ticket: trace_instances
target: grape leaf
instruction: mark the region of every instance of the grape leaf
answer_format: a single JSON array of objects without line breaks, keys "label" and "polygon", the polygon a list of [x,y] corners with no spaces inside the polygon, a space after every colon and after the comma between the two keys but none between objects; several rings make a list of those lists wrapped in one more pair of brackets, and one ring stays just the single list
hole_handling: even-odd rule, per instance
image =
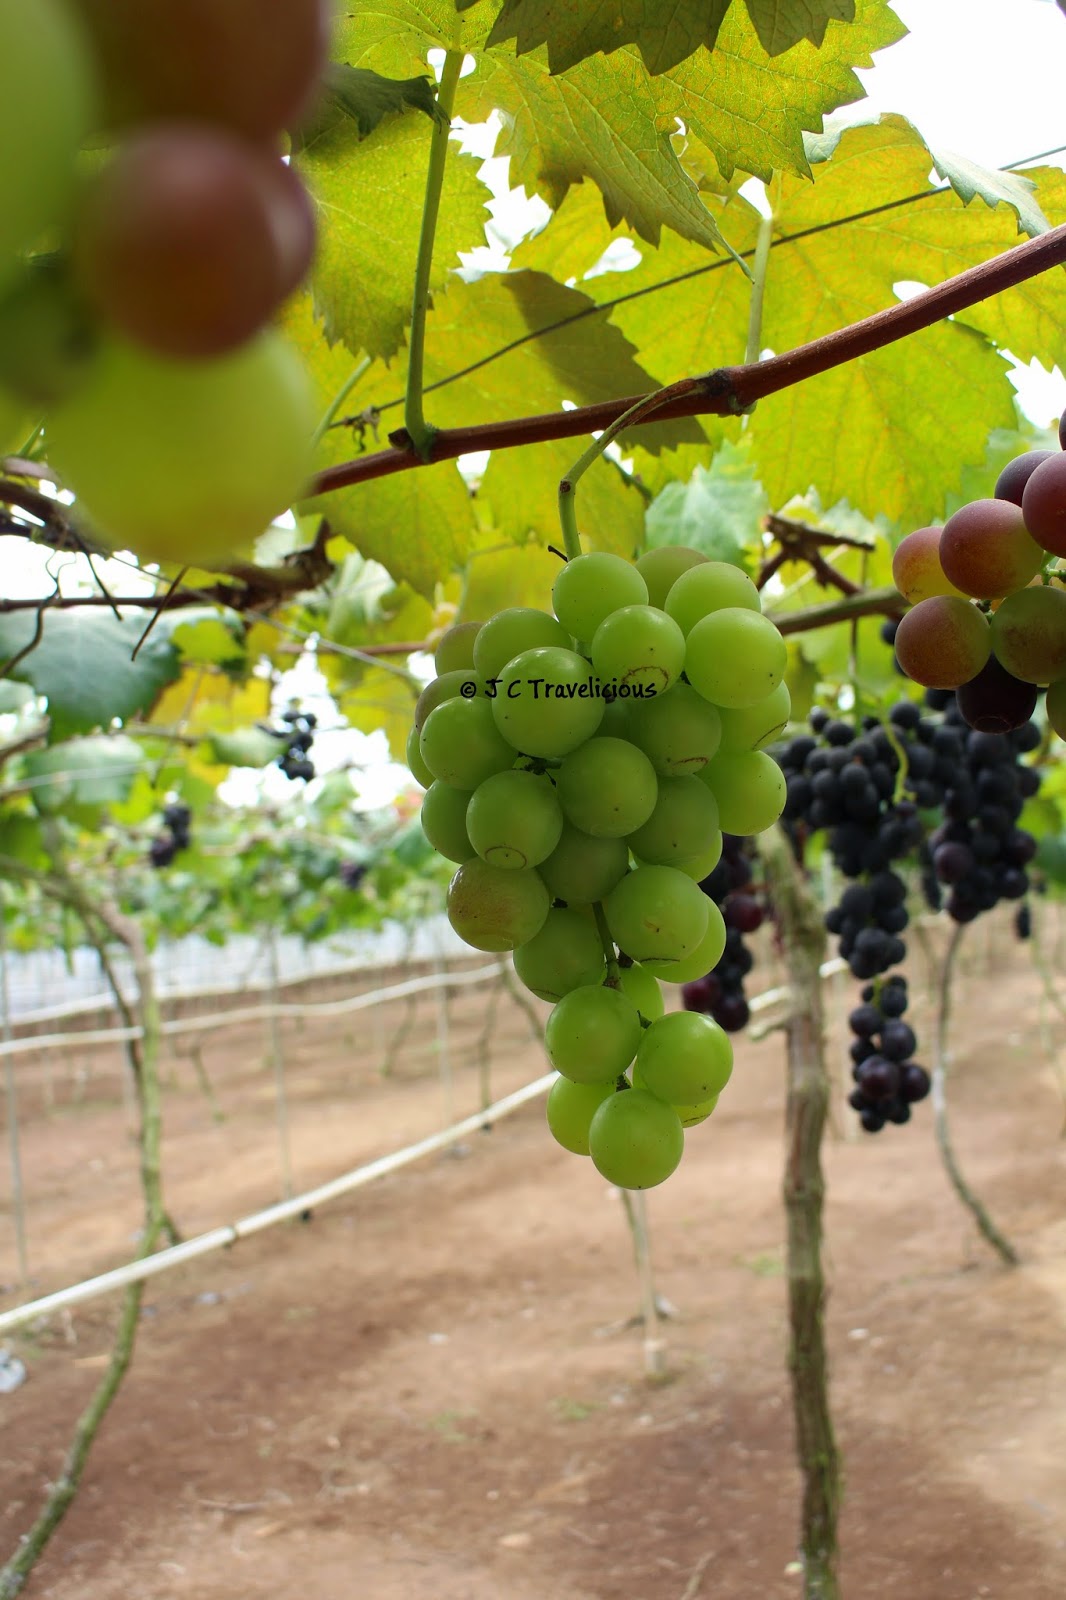
[{"label": "grape leaf", "polygon": [[748,13],[763,46],[771,57],[784,53],[802,40],[807,40],[817,47],[821,47],[830,20],[852,22],[855,16],[855,0],[745,0]]},{"label": "grape leaf", "polygon": [[230,767],[264,768],[279,757],[286,749],[288,741],[285,735],[272,733],[258,727],[236,729],[232,732],[211,734],[205,742],[208,759],[217,764]]},{"label": "grape leaf", "polygon": [[244,662],[247,657],[243,626],[233,613],[221,613],[209,607],[191,607],[180,612],[170,635],[172,643],[181,653],[183,661],[231,667]]},{"label": "grape leaf", "polygon": [[478,51],[484,46],[492,21],[491,8],[479,4],[479,0],[461,10],[475,12],[471,17],[462,18],[453,0],[373,0],[368,4],[345,8],[345,14],[336,18],[331,49],[335,58],[394,78],[425,70],[428,49]]},{"label": "grape leaf", "polygon": [[656,86],[635,50],[625,47],[610,58],[592,56],[561,76],[552,76],[539,54],[518,58],[495,51],[482,56],[477,72],[460,84],[460,109],[466,118],[486,117],[497,107],[505,119],[498,152],[511,155],[513,179],[557,207],[569,186],[589,177],[601,191],[606,214],[612,225],[624,218],[643,237],[655,244],[663,225],[714,250],[723,243],[715,221],[675,154],[668,133],[674,126],[672,114],[663,115]]},{"label": "grape leaf", "polygon": [[723,176],[729,178],[737,168],[768,180],[774,170],[810,175],[803,139],[804,130],[820,130],[823,118],[838,107],[862,98],[865,92],[853,69],[872,66],[875,52],[899,40],[907,32],[885,0],[856,0],[854,23],[830,22],[820,49],[806,39],[772,59],[736,4],[732,7],[721,28],[712,61],[708,64],[701,55],[690,58],[657,81],[660,118],[677,118],[711,150]]},{"label": "grape leaf", "polygon": [[687,482],[674,481],[662,489],[646,512],[647,546],[679,544],[698,549],[712,560],[725,561],[750,569],[751,563],[744,559],[745,548],[758,548],[762,520],[769,508],[767,497],[756,477],[749,450],[727,441],[714,457],[709,467],[697,466]]},{"label": "grape leaf", "polygon": [[432,80],[425,75],[399,79],[384,76],[370,69],[334,62],[329,65],[319,87],[312,115],[294,134],[294,149],[300,150],[344,119],[353,121],[360,137],[366,137],[388,116],[416,110],[438,122],[442,117]]},{"label": "grape leaf", "polygon": [[[113,719],[125,720],[148,712],[163,689],[180,675],[179,657],[169,637],[168,619],[161,618],[133,660],[132,654],[145,629],[148,614],[124,615],[120,622],[110,612],[45,610],[40,642],[8,672],[47,698],[51,742],[110,725]],[[35,624],[32,614],[20,613],[0,617],[0,655],[5,661],[32,642]]]},{"label": "grape leaf", "polygon": [[126,798],[136,777],[146,765],[146,756],[137,742],[122,735],[100,735],[71,739],[26,758],[26,771],[32,785],[31,796],[38,813],[51,815],[60,814],[92,827],[98,821],[101,810]]},{"label": "grape leaf", "polygon": [[491,47],[513,38],[519,56],[546,44],[550,71],[560,73],[598,51],[610,53],[627,44],[637,44],[650,72],[657,73],[670,69],[702,46],[712,50],[730,0],[590,0],[505,0],[487,41]]},{"label": "grape leaf", "polygon": [[[392,118],[362,140],[349,124],[324,133],[301,152],[295,162],[316,200],[319,218],[319,241],[313,280],[315,304],[331,343],[342,339],[349,349],[388,359],[398,350],[411,317],[411,292],[417,255],[430,132],[422,118]],[[434,252],[431,289],[440,292],[461,252],[483,244],[488,191],[477,176],[478,162],[451,149],[446,169]]]},{"label": "grape leaf", "polygon": [[1050,226],[1035,197],[1036,183],[1026,175],[1002,170],[990,169],[952,151],[931,148],[930,152],[937,172],[967,204],[977,196],[993,208],[1004,202],[1016,211],[1019,231],[1034,237],[1049,230]]}]

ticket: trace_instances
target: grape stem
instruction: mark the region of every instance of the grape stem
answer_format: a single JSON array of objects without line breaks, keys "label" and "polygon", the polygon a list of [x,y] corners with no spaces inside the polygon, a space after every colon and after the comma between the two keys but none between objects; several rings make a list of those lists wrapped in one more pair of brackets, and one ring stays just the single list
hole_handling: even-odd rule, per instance
[{"label": "grape stem", "polygon": [[443,65],[437,96],[438,117],[433,128],[415,276],[405,407],[405,429],[409,447],[421,462],[429,459],[435,431],[426,424],[423,406],[423,384],[426,319],[429,307],[433,251],[446,163],[455,94],[463,62],[463,51],[447,51]]},{"label": "grape stem", "polygon": [[682,398],[699,389],[702,380],[698,378],[685,378],[640,398],[605,428],[577,460],[560,481],[558,493],[559,514],[567,560],[573,560],[581,554],[580,538],[577,525],[575,497],[578,483],[590,466],[603,455],[607,448],[624,429],[643,421],[655,410],[672,400]]},{"label": "grape stem", "polygon": [[592,905],[595,919],[602,945],[607,969],[608,982],[614,987],[619,987],[619,967],[614,943],[610,933],[605,914],[601,903],[597,902]]}]

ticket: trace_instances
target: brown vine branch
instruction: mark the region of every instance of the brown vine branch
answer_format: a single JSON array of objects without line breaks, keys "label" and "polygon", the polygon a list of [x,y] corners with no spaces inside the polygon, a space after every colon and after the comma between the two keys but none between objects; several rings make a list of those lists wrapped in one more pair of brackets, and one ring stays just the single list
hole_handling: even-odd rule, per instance
[{"label": "brown vine branch", "polygon": [[821,968],[827,949],[822,915],[782,830],[776,826],[759,840],[787,965],[791,1000],[786,1026],[788,1073],[784,1194],[788,1234],[787,1270],[791,1338],[789,1357],[798,1460],[804,1481],[801,1521],[804,1600],[840,1600],[837,1576],[837,1521],[841,1496],[840,1465],[830,1410],[824,1320],[826,1289],[822,1255],[825,1182],[821,1162],[821,1147],[832,1088],[825,1060]]},{"label": "brown vine branch", "polygon": [[908,602],[891,586],[845,596],[839,600],[787,613],[768,613],[782,635],[790,635],[869,616],[901,617],[908,608]]},{"label": "brown vine branch", "polygon": [[[702,414],[730,415],[744,412],[759,400],[895,342],[1066,261],[1066,228],[1065,224],[963,272],[935,287],[792,351],[750,365],[720,368],[693,380],[693,390],[655,410],[656,421]],[[321,494],[472,452],[508,448],[588,434],[607,428],[640,401],[641,396],[631,396],[566,411],[437,431],[426,462],[405,442],[328,468],[315,479],[313,493]]]}]

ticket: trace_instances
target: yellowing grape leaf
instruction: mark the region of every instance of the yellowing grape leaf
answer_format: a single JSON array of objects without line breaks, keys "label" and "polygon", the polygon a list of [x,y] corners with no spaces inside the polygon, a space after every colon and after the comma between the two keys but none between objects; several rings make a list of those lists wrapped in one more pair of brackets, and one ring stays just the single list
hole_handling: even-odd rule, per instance
[{"label": "yellowing grape leaf", "polygon": [[553,76],[540,54],[517,57],[496,50],[481,57],[477,72],[459,84],[458,109],[467,119],[480,119],[498,107],[505,121],[497,152],[512,157],[512,179],[557,207],[569,186],[589,177],[601,191],[607,217],[612,226],[624,218],[644,238],[656,243],[664,225],[714,250],[723,243],[715,221],[675,154],[668,135],[674,126],[672,113],[663,114],[659,86],[667,79],[651,79],[636,49],[624,48],[609,58],[593,55],[563,75]]},{"label": "yellowing grape leaf", "polygon": [[353,687],[347,686],[345,674],[351,663],[343,663],[337,658],[330,658],[329,680],[341,711],[352,726],[365,733],[384,732],[392,757],[404,762],[406,744],[412,723],[418,688],[407,683],[404,678],[381,667],[368,668]]},{"label": "yellowing grape leaf", "polygon": [[[431,135],[430,125],[424,118],[391,118],[363,140],[349,123],[330,128],[301,151],[295,162],[315,198],[319,221],[319,240],[313,279],[315,304],[330,342],[341,340],[351,349],[387,359],[399,348],[410,320],[412,292]],[[431,289],[441,292],[461,252],[483,244],[488,191],[478,177],[478,162],[453,148],[448,153],[434,252]]]},{"label": "yellowing grape leaf", "polygon": [[820,48],[805,39],[773,59],[735,4],[721,27],[713,57],[693,56],[656,81],[661,127],[676,116],[712,151],[723,175],[729,179],[736,168],[768,179],[774,170],[809,175],[802,134],[821,128],[822,119],[838,107],[862,98],[864,91],[853,69],[872,66],[875,52],[896,42],[906,31],[885,0],[856,0],[854,22],[830,21]]},{"label": "yellowing grape leaf", "polygon": [[[483,46],[492,21],[492,7],[481,3],[459,9],[451,0],[370,0],[368,4],[345,8],[335,23],[332,52],[336,60],[395,77],[424,71],[428,49],[476,51]],[[473,14],[460,17],[460,9]]]}]

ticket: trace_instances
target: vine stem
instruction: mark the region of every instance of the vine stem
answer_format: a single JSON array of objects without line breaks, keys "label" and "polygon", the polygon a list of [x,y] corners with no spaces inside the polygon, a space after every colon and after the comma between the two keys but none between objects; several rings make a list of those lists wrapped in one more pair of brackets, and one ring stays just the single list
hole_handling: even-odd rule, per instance
[{"label": "vine stem", "polygon": [[429,307],[433,252],[444,177],[455,94],[464,58],[462,51],[448,51],[445,56],[437,96],[438,115],[433,128],[415,275],[412,321],[409,336],[409,357],[405,405],[405,429],[411,448],[419,459],[427,461],[435,432],[425,424],[423,394],[426,319]]},{"label": "vine stem", "polygon": [[787,1270],[791,1338],[789,1356],[797,1452],[804,1483],[801,1518],[804,1600],[840,1600],[837,1576],[837,1524],[841,1493],[840,1464],[829,1404],[827,1355],[824,1330],[826,1290],[822,1258],[822,1227],[825,1187],[820,1154],[832,1089],[824,1051],[824,1023],[820,972],[828,944],[821,911],[781,829],[777,827],[761,837],[760,846],[787,961],[791,1002],[786,1025],[788,1076],[786,1120],[787,1148],[783,1190],[787,1221]]},{"label": "vine stem", "polygon": [[753,263],[748,332],[744,363],[749,366],[758,362],[762,346],[762,328],[766,281],[773,236],[773,214],[761,218]]},{"label": "vine stem", "polygon": [[946,1086],[950,1057],[949,1048],[952,984],[956,959],[965,927],[960,923],[955,926],[943,959],[940,973],[936,1041],[936,1056],[932,1078],[932,1098],[935,1136],[940,1154],[950,1182],[962,1203],[971,1213],[979,1231],[1007,1265],[1016,1266],[1021,1261],[1012,1244],[998,1229],[981,1201],[968,1184],[960,1168],[952,1142],[947,1111]]},{"label": "vine stem", "polygon": [[342,405],[372,365],[371,356],[364,355],[355,365],[352,371],[336,393],[322,417],[312,436],[311,448],[316,450],[322,439],[333,423]]},{"label": "vine stem", "polygon": [[685,378],[640,398],[604,429],[575,462],[560,481],[558,493],[558,506],[567,560],[573,560],[581,554],[580,538],[577,526],[575,496],[578,483],[588,469],[625,428],[637,424],[669,401],[699,388],[701,380],[697,378]]},{"label": "vine stem", "polygon": [[[665,416],[680,417],[704,414],[733,415],[746,411],[754,402],[887,346],[964,309],[1066,262],[1066,223],[960,273],[938,285],[795,349],[748,366],[726,367],[686,380],[663,409]],[[632,409],[639,397],[628,397],[557,412],[437,431],[430,442],[428,455],[420,455],[401,431],[391,449],[366,454],[324,470],[315,480],[310,493],[324,494],[361,482],[477,451],[511,448],[588,434],[606,428]]]}]

